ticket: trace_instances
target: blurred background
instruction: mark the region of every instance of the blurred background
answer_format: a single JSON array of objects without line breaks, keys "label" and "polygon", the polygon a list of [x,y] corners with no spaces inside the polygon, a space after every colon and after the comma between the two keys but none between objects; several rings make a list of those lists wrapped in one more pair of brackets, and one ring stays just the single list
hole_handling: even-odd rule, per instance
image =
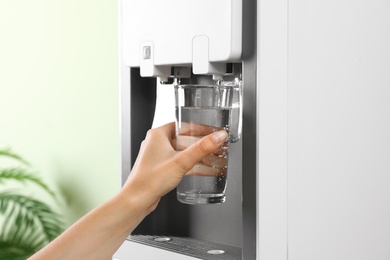
[{"label": "blurred background", "polygon": [[59,210],[68,226],[94,207],[111,197],[120,187],[120,173],[118,62],[117,1],[109,0],[18,0],[0,0],[0,148],[10,148],[29,162],[34,171],[58,194],[60,202],[52,202]]}]

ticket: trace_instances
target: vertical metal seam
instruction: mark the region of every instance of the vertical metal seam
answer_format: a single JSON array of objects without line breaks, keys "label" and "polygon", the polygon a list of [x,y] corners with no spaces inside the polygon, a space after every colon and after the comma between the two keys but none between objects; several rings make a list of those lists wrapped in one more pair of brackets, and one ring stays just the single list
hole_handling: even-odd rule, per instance
[{"label": "vertical metal seam", "polygon": [[286,157],[286,210],[286,259],[288,260],[289,258],[289,227],[288,223],[289,217],[289,184],[288,165],[289,161],[288,160],[288,106],[288,95],[289,91],[288,87],[289,83],[289,46],[290,38],[289,31],[290,5],[289,0],[286,0],[286,8],[287,6],[286,14],[287,18],[286,23],[286,33],[287,31],[286,40],[286,74],[286,122]]}]

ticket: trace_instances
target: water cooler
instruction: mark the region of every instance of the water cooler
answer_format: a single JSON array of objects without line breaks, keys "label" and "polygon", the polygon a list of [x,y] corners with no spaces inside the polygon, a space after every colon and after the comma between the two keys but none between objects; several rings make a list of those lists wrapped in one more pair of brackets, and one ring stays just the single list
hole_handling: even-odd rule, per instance
[{"label": "water cooler", "polygon": [[[156,106],[160,91],[170,89],[175,78],[190,84],[211,83],[218,79],[228,80],[239,78],[242,83],[242,135],[238,142],[230,145],[226,197],[225,203],[214,205],[189,205],[177,202],[175,190],[163,198],[157,209],[143,221],[116,252],[113,259],[164,259],[177,260],[186,259],[267,260],[390,259],[390,77],[390,2],[382,0],[365,1],[333,0],[326,1],[298,0],[119,0],[119,23],[122,161],[122,182],[126,180],[138,153],[140,144],[155,120]],[[174,107],[174,101],[167,101],[159,108]]]}]

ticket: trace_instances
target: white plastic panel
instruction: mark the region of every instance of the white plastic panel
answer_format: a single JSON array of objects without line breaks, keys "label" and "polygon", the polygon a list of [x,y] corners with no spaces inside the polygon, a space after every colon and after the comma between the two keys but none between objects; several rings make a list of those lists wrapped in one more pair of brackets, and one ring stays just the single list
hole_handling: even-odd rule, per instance
[{"label": "white plastic panel", "polygon": [[322,1],[298,0],[289,2],[288,126],[288,260],[299,260],[390,259],[390,86],[390,2],[383,0],[364,1],[334,0]]},{"label": "white plastic panel", "polygon": [[287,260],[288,255],[287,230],[287,154],[287,79],[287,42],[288,44],[287,25],[288,18],[287,14],[288,2],[284,0],[259,0],[257,8],[257,49],[258,53],[257,68],[257,90],[257,107],[258,123],[257,127],[258,171],[257,187],[258,193],[257,201],[258,205],[257,230],[258,235],[257,242],[257,260]]},{"label": "white plastic panel", "polygon": [[142,47],[145,42],[149,42],[153,44],[153,61],[155,66],[168,65],[185,65],[192,64],[193,59],[192,54],[192,44],[194,36],[207,36],[209,41],[208,44],[209,62],[234,61],[239,60],[241,56],[242,20],[242,0],[149,0],[122,0],[122,13],[123,25],[122,29],[123,45],[123,56],[125,64],[132,67],[138,67],[141,65]]},{"label": "white plastic panel", "polygon": [[115,260],[127,260],[131,259],[136,260],[154,260],[158,259],[165,260],[197,260],[198,258],[188,256],[157,248],[133,242],[126,240],[114,255],[112,259]]},{"label": "white plastic panel", "polygon": [[258,5],[258,78],[259,82],[258,133],[259,164],[258,195],[258,259],[299,260],[390,259],[390,70],[390,2],[382,0],[366,1],[333,0],[329,1],[296,0],[287,1],[259,0]]}]

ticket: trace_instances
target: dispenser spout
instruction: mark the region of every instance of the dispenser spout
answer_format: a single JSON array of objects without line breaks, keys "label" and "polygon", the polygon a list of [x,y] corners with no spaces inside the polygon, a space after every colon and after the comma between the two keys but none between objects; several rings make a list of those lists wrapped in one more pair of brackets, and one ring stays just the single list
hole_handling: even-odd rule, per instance
[{"label": "dispenser spout", "polygon": [[213,80],[216,81],[222,81],[223,80],[223,76],[219,74],[213,74]]},{"label": "dispenser spout", "polygon": [[160,82],[160,84],[164,84],[168,81],[168,77],[162,76],[158,77],[157,78],[158,82]]}]

